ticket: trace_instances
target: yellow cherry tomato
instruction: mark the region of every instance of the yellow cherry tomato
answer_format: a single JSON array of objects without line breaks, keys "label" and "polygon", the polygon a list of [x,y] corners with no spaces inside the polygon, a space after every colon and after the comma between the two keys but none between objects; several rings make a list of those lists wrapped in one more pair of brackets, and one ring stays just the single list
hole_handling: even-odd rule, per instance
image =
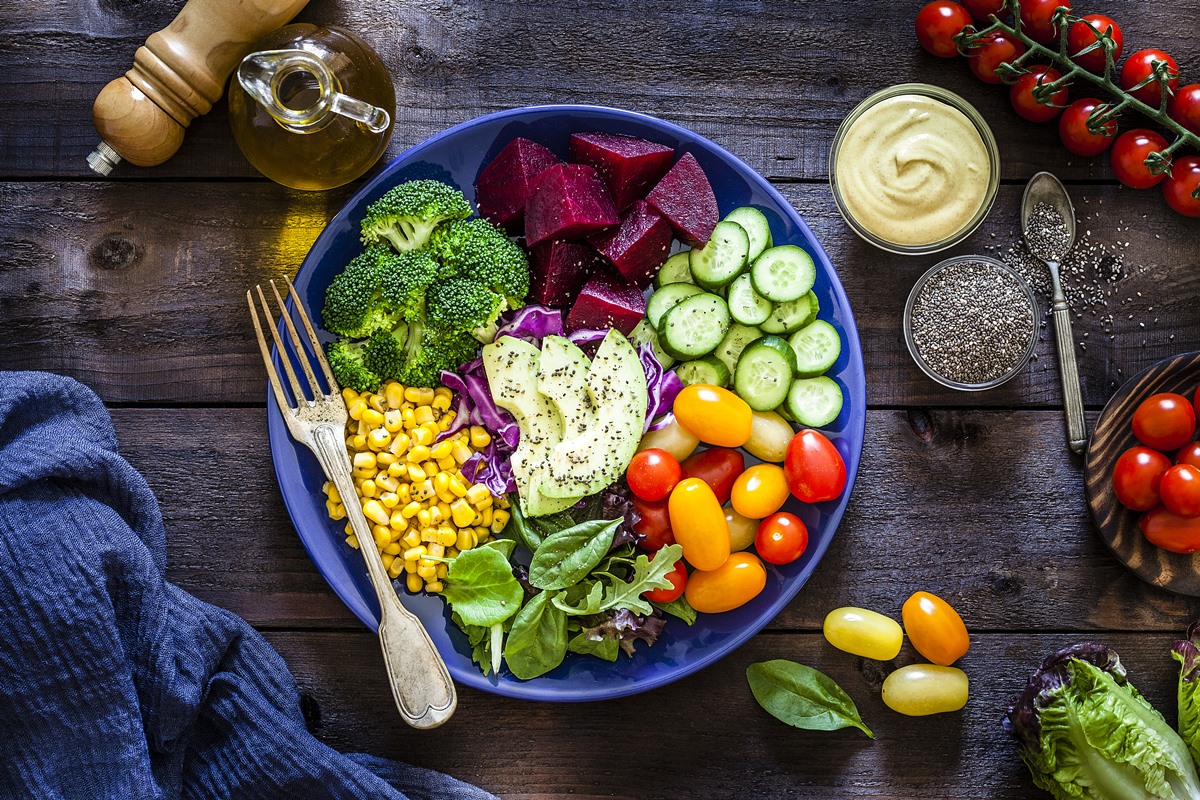
[{"label": "yellow cherry tomato", "polygon": [[780,415],[772,410],[762,412],[752,412],[752,422],[751,435],[743,446],[749,453],[766,462],[784,462],[787,448],[795,433],[791,425]]},{"label": "yellow cherry tomato", "polygon": [[748,404],[735,394],[721,387],[703,384],[692,384],[680,391],[673,404],[673,411],[678,422],[701,441],[724,447],[739,447],[749,440],[752,429],[753,413]]},{"label": "yellow cherry tomato", "polygon": [[739,552],[731,554],[722,566],[712,571],[695,570],[689,577],[684,596],[696,611],[704,613],[718,613],[734,609],[750,601],[762,591],[766,584],[766,572],[760,559],[752,552]]},{"label": "yellow cherry tomato", "polygon": [[758,464],[748,468],[737,478],[732,489],[731,500],[734,509],[745,516],[756,519],[762,519],[778,511],[790,495],[784,469],[776,464]]},{"label": "yellow cherry tomato", "polygon": [[970,644],[967,630],[960,616],[946,601],[931,593],[920,591],[913,594],[902,606],[903,625],[910,641],[918,652],[934,664],[945,666],[951,665],[967,652]]},{"label": "yellow cherry tomato", "polygon": [[832,610],[825,618],[823,628],[824,636],[830,644],[839,649],[852,654],[881,661],[885,661],[895,658],[900,651],[903,641],[903,632],[899,623],[888,617],[870,610],[853,607],[843,607]]},{"label": "yellow cherry tomato", "polygon": [[741,514],[731,507],[727,505],[724,509],[726,522],[730,533],[731,551],[737,551],[744,550],[754,543],[760,520],[747,517]]},{"label": "yellow cherry tomato", "polygon": [[913,664],[901,668],[888,675],[882,686],[882,698],[885,704],[894,711],[910,716],[921,716],[956,711],[964,707],[969,697],[969,682],[967,676],[962,670],[952,667],[927,664]]},{"label": "yellow cherry tomato", "polygon": [[676,460],[682,462],[696,450],[699,440],[679,424],[677,419],[673,419],[665,427],[645,434],[638,446],[638,451],[654,448],[664,450],[674,456]]},{"label": "yellow cherry tomato", "polygon": [[699,478],[686,478],[676,485],[668,499],[668,510],[671,526],[677,543],[683,547],[683,558],[697,570],[716,570],[730,557],[730,535],[724,511],[711,488]]}]

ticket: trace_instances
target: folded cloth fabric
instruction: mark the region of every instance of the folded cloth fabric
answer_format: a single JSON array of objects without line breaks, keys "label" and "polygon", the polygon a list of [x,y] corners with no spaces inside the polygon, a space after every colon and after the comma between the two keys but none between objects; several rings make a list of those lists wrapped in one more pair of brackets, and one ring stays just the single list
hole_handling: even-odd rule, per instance
[{"label": "folded cloth fabric", "polygon": [[108,411],[93,393],[74,380],[41,373],[0,372],[0,798],[141,800],[145,798],[335,798],[483,800],[494,796],[441,774],[370,756],[340,754],[315,739],[304,727],[297,687],[279,654],[241,617],[200,601],[165,580],[165,531],[157,503],[144,479],[119,454]]}]

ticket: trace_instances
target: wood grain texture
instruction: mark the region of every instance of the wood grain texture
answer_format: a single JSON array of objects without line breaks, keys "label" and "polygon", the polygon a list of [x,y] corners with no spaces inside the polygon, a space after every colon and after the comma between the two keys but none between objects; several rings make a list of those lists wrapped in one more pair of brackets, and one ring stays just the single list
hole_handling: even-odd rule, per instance
[{"label": "wood grain texture", "polygon": [[1098,418],[1086,459],[1085,482],[1089,505],[1101,539],[1117,559],[1140,578],[1156,586],[1190,596],[1200,596],[1200,553],[1188,554],[1173,553],[1151,545],[1137,527],[1142,513],[1128,510],[1117,500],[1113,490],[1112,470],[1119,456],[1127,449],[1139,444],[1131,429],[1134,411],[1149,396],[1163,392],[1173,392],[1193,397],[1200,385],[1200,353],[1186,353],[1160,362],[1132,378],[1115,393]]},{"label": "wood grain texture", "polygon": [[[914,409],[869,412],[862,465],[846,516],[830,548],[809,583],[771,626],[773,630],[819,630],[825,613],[838,606],[855,604],[898,616],[903,600],[916,590],[932,591],[953,603],[973,631],[1052,630],[1174,631],[1183,629],[1200,614],[1200,599],[1181,597],[1147,585],[1122,568],[1097,538],[1083,496],[1081,467],[1061,443],[1061,414],[1055,411],[1012,412]],[[118,409],[113,412],[123,453],[145,474],[160,502],[168,530],[168,577],[201,598],[227,608],[264,627],[361,628],[319,576],[299,542],[282,505],[268,455],[264,408],[236,409]]]},{"label": "wood grain texture", "polygon": [[[930,82],[960,93],[979,109],[998,135],[1004,178],[1020,180],[1043,168],[1073,180],[1112,179],[1106,159],[1071,158],[1059,145],[1055,126],[1023,122],[1010,110],[1006,90],[975,81],[963,59],[940,60],[920,50],[912,30],[918,2],[891,3],[851,0],[832,14],[824,4],[792,0],[689,4],[612,0],[525,2],[518,0],[383,0],[369,4],[315,0],[296,19],[340,24],[360,34],[379,51],[394,78],[398,100],[396,133],[384,161],[439,130],[477,115],[510,107],[551,103],[594,103],[647,112],[687,126],[729,148],[769,178],[824,180],[828,152],[837,124],[864,96],[900,80]],[[91,177],[83,161],[96,142],[89,109],[102,86],[128,69],[138,45],[168,23],[183,3],[95,1],[33,3],[0,0],[0,97],[8,116],[0,131],[0,177]],[[257,175],[234,146],[223,101],[191,126],[179,154],[153,170],[122,166],[115,178],[250,177]],[[1200,40],[1191,34],[1200,24],[1200,0],[1182,0],[1171,5],[1169,22],[1131,2],[1111,2],[1103,9],[1123,26],[1127,50],[1162,47],[1184,65],[1200,63]]]},{"label": "wood grain texture", "polygon": [[[350,187],[323,193],[296,192],[270,183],[44,183],[0,183],[0,201],[7,213],[0,235],[0,311],[7,325],[0,343],[0,369],[48,369],[77,376],[110,402],[262,403],[265,378],[243,305],[247,287],[295,270],[323,226],[350,196]],[[1073,320],[1076,341],[1088,343],[1078,357],[1085,403],[1097,409],[1128,376],[1164,357],[1200,347],[1194,309],[1200,302],[1200,248],[1195,247],[1197,223],[1164,211],[1157,195],[1100,185],[1072,190],[1090,240],[1122,245],[1128,264],[1105,306],[1080,304]],[[968,398],[923,376],[904,347],[901,327],[902,307],[914,281],[942,256],[1009,248],[1018,241],[1017,218],[1021,187],[1004,187],[987,223],[969,239],[946,253],[924,257],[890,256],[854,236],[834,209],[827,186],[787,184],[781,187],[824,245],[847,290],[863,342],[869,403],[876,405],[1059,407],[1061,399],[1051,333],[1044,328],[1028,370],[1001,388]],[[1112,327],[1101,323],[1106,312],[1115,313]]]},{"label": "wood grain texture", "polygon": [[[419,734],[407,729],[389,706],[388,689],[370,633],[267,633],[268,640],[282,653],[299,684],[316,735],[336,748],[391,757],[446,771],[491,790],[507,800],[657,800],[743,798],[747,800],[909,798],[960,800],[1042,798],[1000,724],[1006,703],[1048,653],[1083,640],[1100,640],[1117,650],[1133,684],[1173,724],[1177,667],[1168,652],[1176,633],[1118,634],[973,634],[970,652],[958,663],[972,682],[969,703],[961,712],[924,718],[903,717],[885,708],[878,692],[890,669],[918,660],[909,646],[889,665],[866,660],[832,649],[819,634],[764,633],[707,670],[650,693],[601,703],[562,705],[525,703],[463,690],[457,716],[437,731]],[[758,709],[743,677],[749,663],[777,658],[794,660],[820,669],[844,687],[877,737],[873,742],[857,731],[815,732],[793,729]]]}]

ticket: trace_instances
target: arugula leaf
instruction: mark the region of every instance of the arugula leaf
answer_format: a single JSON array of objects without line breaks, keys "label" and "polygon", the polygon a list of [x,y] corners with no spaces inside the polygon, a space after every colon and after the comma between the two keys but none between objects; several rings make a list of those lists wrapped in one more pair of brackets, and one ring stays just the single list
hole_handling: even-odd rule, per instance
[{"label": "arugula leaf", "polygon": [[794,727],[810,730],[834,730],[849,727],[857,728],[874,740],[874,734],[863,722],[853,701],[838,684],[823,673],[808,666],[785,660],[773,660],[751,664],[746,673],[750,688],[758,704],[776,718]]},{"label": "arugula leaf", "polygon": [[523,680],[535,678],[555,668],[563,661],[567,648],[567,618],[564,613],[549,602],[551,593],[544,590],[527,602],[514,619],[503,653],[510,670],[515,676]]},{"label": "arugula leaf", "polygon": [[653,606],[663,612],[682,620],[690,626],[696,622],[697,618],[697,613],[684,596],[681,596],[675,600],[668,603],[651,602]]},{"label": "arugula leaf", "polygon": [[607,661],[613,662],[617,659],[620,649],[618,639],[606,637],[594,638],[587,632],[583,631],[574,636],[568,643],[568,650],[572,652],[587,655],[592,655]]},{"label": "arugula leaf", "polygon": [[523,597],[521,585],[513,575],[508,560],[498,548],[480,547],[462,552],[449,563],[443,594],[447,602],[466,624],[487,627],[507,619],[519,611]]},{"label": "arugula leaf", "polygon": [[552,604],[569,616],[582,616],[599,614],[602,608],[605,585],[599,581],[594,582],[577,584],[563,591],[555,593],[551,600]]},{"label": "arugula leaf", "polygon": [[682,547],[676,543],[660,549],[652,560],[644,554],[638,556],[633,564],[633,575],[626,581],[615,580],[607,589],[601,611],[615,608],[628,609],[642,615],[649,615],[653,613],[653,607],[649,601],[642,597],[642,593],[656,588],[667,588],[673,585],[667,577],[674,569],[682,553]]},{"label": "arugula leaf", "polygon": [[533,586],[543,589],[563,589],[582,581],[609,551],[616,530],[622,521],[589,520],[559,531],[543,540],[534,553],[529,570],[529,580]]}]

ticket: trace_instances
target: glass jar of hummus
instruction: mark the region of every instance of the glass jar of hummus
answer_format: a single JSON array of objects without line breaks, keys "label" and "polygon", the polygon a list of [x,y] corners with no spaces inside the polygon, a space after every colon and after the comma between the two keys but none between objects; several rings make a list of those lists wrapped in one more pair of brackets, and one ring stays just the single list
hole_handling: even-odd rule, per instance
[{"label": "glass jar of hummus", "polygon": [[901,84],[875,93],[858,104],[838,128],[830,154],[829,173],[834,200],[849,225],[862,238],[883,249],[902,254],[925,254],[947,249],[973,232],[987,215],[998,191],[1000,167],[996,144],[989,127],[976,110],[958,95],[929,84]]}]

